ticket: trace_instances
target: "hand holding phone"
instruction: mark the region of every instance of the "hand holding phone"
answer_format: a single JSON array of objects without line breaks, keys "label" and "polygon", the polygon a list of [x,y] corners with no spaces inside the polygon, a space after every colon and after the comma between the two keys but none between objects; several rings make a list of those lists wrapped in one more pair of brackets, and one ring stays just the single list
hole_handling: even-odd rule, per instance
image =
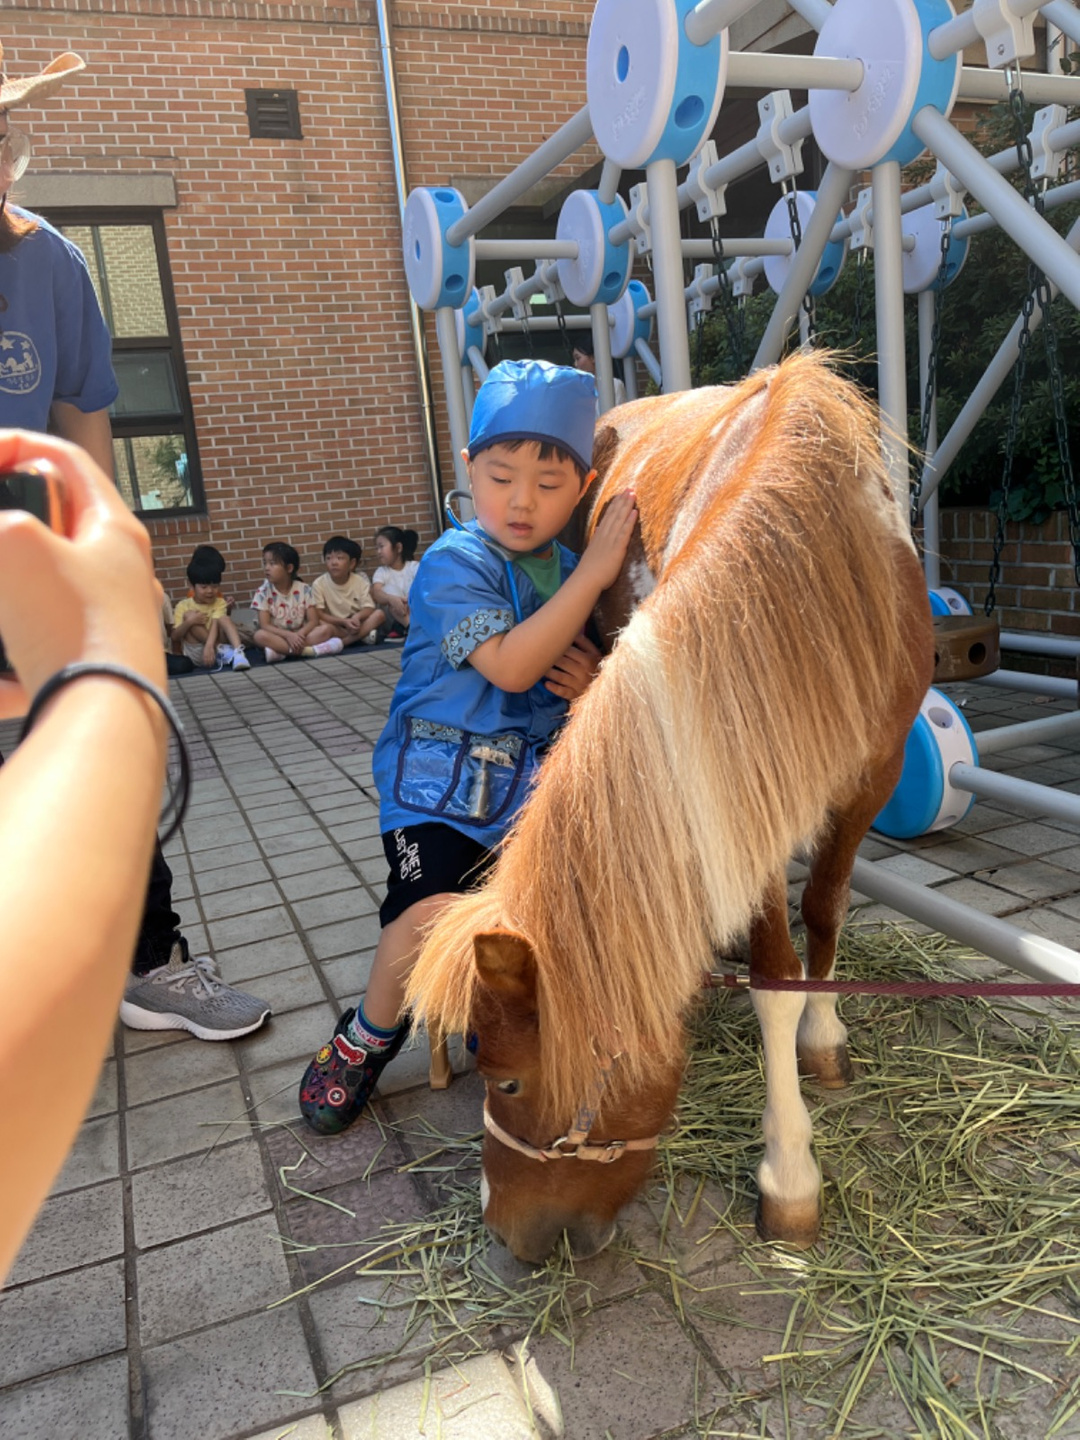
[{"label": "hand holding phone", "polygon": [[124,505],[114,487],[83,450],[52,437],[15,430],[0,430],[0,477],[12,477],[0,490],[0,629],[8,662],[18,674],[0,675],[0,718],[25,713],[31,697],[46,679],[67,664],[82,660],[110,661],[134,667],[157,685],[164,685],[165,669],[147,532]]}]

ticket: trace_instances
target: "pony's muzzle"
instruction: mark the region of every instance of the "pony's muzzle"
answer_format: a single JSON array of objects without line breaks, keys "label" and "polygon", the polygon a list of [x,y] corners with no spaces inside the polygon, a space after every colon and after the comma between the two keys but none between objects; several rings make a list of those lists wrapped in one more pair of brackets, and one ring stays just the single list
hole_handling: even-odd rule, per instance
[{"label": "pony's muzzle", "polygon": [[568,1224],[565,1215],[555,1218],[530,1215],[525,1223],[517,1226],[497,1226],[485,1215],[485,1224],[490,1234],[509,1249],[518,1260],[527,1264],[542,1264],[556,1250],[565,1234],[574,1260],[586,1260],[599,1254],[614,1238],[616,1226],[613,1221],[587,1216],[576,1217]]}]

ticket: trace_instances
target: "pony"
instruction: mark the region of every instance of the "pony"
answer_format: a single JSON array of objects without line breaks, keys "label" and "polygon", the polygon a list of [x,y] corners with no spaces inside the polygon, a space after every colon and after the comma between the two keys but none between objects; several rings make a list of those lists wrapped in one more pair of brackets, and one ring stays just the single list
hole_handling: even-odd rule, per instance
[{"label": "pony", "polygon": [[[803,978],[788,926],[786,867],[793,854],[808,857],[809,875],[801,901],[809,976],[831,979],[856,848],[900,777],[905,739],[933,673],[933,641],[926,589],[906,520],[882,466],[879,414],[819,358],[800,354],[741,383],[637,400],[598,421],[594,480],[579,516],[587,538],[610,497],[629,485],[636,491],[639,521],[619,580],[597,605],[597,626],[613,643],[590,687],[577,702],[485,884],[450,905],[430,930],[409,982],[407,1002],[432,1031],[473,1033],[486,1090],[481,1188],[485,1225],[523,1261],[542,1261],[566,1232],[573,1254],[588,1257],[609,1242],[618,1212],[645,1182],[658,1136],[674,1109],[685,1060],[684,1019],[717,952],[749,939],[750,980]],[[846,1085],[852,1073],[834,994],[750,989],[763,1039],[766,1094],[756,1220],[761,1237],[808,1246],[820,1232],[820,1183],[798,1069],[828,1088]]]}]

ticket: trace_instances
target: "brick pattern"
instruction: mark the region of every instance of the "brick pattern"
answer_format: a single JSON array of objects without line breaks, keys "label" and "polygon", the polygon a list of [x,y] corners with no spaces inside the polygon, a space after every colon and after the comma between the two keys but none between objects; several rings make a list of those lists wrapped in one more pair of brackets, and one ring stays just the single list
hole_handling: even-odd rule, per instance
[{"label": "brick pattern", "polygon": [[[999,619],[1003,628],[1052,632],[1061,637],[1080,636],[1080,616],[1066,513],[1058,512],[1041,525],[1008,524],[1001,556],[1001,579],[996,589]],[[997,523],[994,513],[979,508],[943,508],[940,520],[942,583],[956,587],[978,610],[985,597]]]},{"label": "brick pattern", "polygon": [[[274,538],[296,544],[310,578],[321,569],[321,543],[337,531],[362,540],[370,573],[375,530],[385,522],[411,526],[427,545],[437,532],[423,441],[420,394],[410,339],[407,293],[400,258],[400,232],[374,10],[369,4],[258,4],[227,0],[18,0],[8,8],[3,39],[11,73],[28,74],[67,48],[86,57],[88,71],[53,101],[25,113],[37,168],[100,173],[166,171],[175,175],[180,206],[166,215],[168,246],[200,448],[207,514],[149,519],[159,576],[174,597],[185,590],[184,569],[194,544],[214,543],[228,558],[228,588],[243,600],[260,578],[261,547]],[[540,17],[506,0],[397,7],[394,32],[410,184],[445,183],[448,175],[498,178],[536,147],[538,116],[557,128],[584,103],[584,54],[591,0],[553,0]],[[304,139],[298,143],[248,139],[243,90],[278,87],[298,89]],[[428,327],[444,482],[451,483],[452,462],[433,327]],[[561,169],[567,181],[600,158],[592,146]]]}]

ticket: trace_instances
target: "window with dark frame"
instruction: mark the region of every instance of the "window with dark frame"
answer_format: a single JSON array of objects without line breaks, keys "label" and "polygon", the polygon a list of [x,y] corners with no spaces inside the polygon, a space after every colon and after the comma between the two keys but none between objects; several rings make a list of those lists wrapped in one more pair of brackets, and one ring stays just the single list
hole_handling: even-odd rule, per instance
[{"label": "window with dark frame", "polygon": [[196,436],[167,251],[164,219],[159,211],[124,212],[58,212],[47,217],[83,252],[113,342],[112,361],[121,392],[110,411],[117,488],[133,512],[145,518],[205,511],[205,505]]},{"label": "window with dark frame", "polygon": [[249,127],[249,139],[302,139],[298,92],[292,89],[246,89],[244,93]]}]

